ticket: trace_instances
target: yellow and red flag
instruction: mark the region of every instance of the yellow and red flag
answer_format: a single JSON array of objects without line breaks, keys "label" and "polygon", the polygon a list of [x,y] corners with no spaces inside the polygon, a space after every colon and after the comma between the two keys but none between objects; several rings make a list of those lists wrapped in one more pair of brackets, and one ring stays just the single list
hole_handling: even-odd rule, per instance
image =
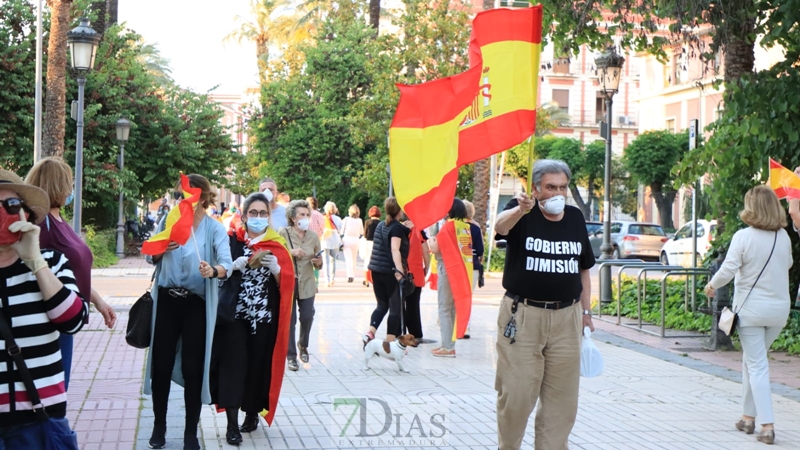
[{"label": "yellow and red flag", "polygon": [[143,243],[141,253],[148,255],[159,255],[165,252],[170,242],[173,241],[181,245],[185,245],[191,234],[193,225],[195,206],[199,202],[202,188],[195,188],[190,186],[188,177],[181,173],[181,186],[184,198],[176,208],[171,209],[167,216],[164,230]]},{"label": "yellow and red flag", "polygon": [[775,192],[779,199],[787,198],[792,199],[800,199],[800,177],[792,171],[782,166],[782,165],[770,158],[769,162],[770,170],[770,176],[769,180],[770,186]]},{"label": "yellow and red flag", "polygon": [[465,334],[471,312],[472,300],[473,257],[470,224],[460,220],[448,220],[442,227],[437,237],[439,247],[446,270],[446,277],[453,297],[456,314],[456,318],[453,339],[462,338]]},{"label": "yellow and red flag", "polygon": [[529,8],[515,9],[495,9],[478,13],[474,19],[469,51],[471,68],[482,67],[478,93],[468,111],[462,115],[463,119],[459,133],[459,166],[468,164],[506,150],[525,141],[535,130],[542,32],[542,5]]},{"label": "yellow and red flag", "polygon": [[390,129],[390,158],[393,183],[398,201],[415,225],[425,229],[447,214],[455,194],[459,167],[508,149],[522,142],[534,133],[537,101],[539,57],[541,48],[542,6],[517,9],[497,9],[478,13],[474,20],[470,46],[470,69],[461,74],[413,86],[397,85],[402,95]]}]

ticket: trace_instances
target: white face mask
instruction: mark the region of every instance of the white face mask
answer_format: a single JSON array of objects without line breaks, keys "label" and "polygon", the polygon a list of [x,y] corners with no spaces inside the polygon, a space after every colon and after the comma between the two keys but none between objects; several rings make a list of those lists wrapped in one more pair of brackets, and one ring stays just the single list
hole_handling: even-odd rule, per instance
[{"label": "white face mask", "polygon": [[564,211],[565,207],[565,196],[561,195],[556,195],[544,201],[540,201],[540,205],[545,212],[550,215],[559,215]]},{"label": "white face mask", "polygon": [[308,218],[302,218],[304,219],[300,219],[297,223],[298,228],[303,231],[305,231],[309,229],[310,223],[310,219]]}]

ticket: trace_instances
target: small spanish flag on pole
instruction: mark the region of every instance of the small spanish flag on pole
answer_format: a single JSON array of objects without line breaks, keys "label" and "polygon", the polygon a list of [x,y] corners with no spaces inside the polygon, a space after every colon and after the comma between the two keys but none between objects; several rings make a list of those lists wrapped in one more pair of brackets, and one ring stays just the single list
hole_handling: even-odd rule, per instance
[{"label": "small spanish flag on pole", "polygon": [[775,192],[779,199],[787,198],[792,199],[800,199],[800,177],[792,171],[782,166],[782,165],[770,158],[769,162],[770,172],[770,176],[769,180],[770,186]]},{"label": "small spanish flag on pole", "polygon": [[165,252],[170,242],[173,241],[181,245],[185,245],[192,233],[195,207],[199,201],[202,190],[199,188],[194,188],[190,186],[188,177],[181,172],[181,186],[184,198],[179,204],[168,213],[166,220],[166,225],[164,230],[143,243],[141,253],[147,255],[159,255]]}]

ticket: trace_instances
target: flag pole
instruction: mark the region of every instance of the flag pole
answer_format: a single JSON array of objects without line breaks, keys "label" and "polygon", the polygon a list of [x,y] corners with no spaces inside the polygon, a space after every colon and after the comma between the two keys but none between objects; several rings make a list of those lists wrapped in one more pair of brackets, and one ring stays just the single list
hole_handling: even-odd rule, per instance
[{"label": "flag pole", "polygon": [[196,241],[196,237],[194,232],[194,228],[193,223],[191,229],[190,227],[193,242],[199,262],[200,262],[204,261],[200,255],[199,248]]},{"label": "flag pole", "polygon": [[530,197],[532,197],[532,180],[533,174],[534,158],[535,140],[533,134],[530,138],[530,143],[528,155],[528,161],[527,184],[527,189],[526,194]]}]

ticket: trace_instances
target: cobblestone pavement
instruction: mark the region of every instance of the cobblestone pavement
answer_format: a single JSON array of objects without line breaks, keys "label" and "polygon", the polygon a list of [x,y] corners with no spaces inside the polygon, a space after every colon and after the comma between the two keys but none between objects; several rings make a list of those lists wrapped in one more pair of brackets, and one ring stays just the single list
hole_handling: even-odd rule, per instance
[{"label": "cobblestone pavement", "polygon": [[[458,341],[456,359],[437,359],[429,354],[436,344],[425,344],[410,350],[404,361],[409,373],[400,373],[393,361],[372,359],[369,372],[365,370],[360,335],[367,326],[374,302],[371,292],[357,281],[348,285],[341,276],[333,288],[323,288],[318,296],[310,348],[311,360],[298,371],[286,373],[279,408],[272,428],[260,427],[245,437],[242,449],[296,449],[343,448],[332,437],[332,418],[338,417],[332,406],[335,398],[383,398],[393,411],[446,410],[447,443],[432,448],[496,449],[494,373],[497,305],[502,291],[499,278],[487,278],[487,287],[476,296],[469,340]],[[570,440],[570,449],[765,449],[755,438],[736,431],[732,425],[741,413],[739,364],[735,351],[704,359],[674,349],[682,347],[666,340],[642,339],[643,334],[602,322],[593,336],[605,359],[606,371],[599,379],[582,379],[579,416]],[[95,312],[87,329],[77,335],[68,415],[84,449],[145,449],[153,425],[149,398],[140,394],[145,351],[128,347],[123,340],[128,308],[149,284],[149,269],[143,265],[141,274],[119,276],[111,269],[95,274],[95,284],[121,314],[116,330],[107,331]],[[800,449],[800,393],[784,384],[774,384],[777,448]],[[225,443],[225,416],[206,406],[201,417],[201,434],[205,449],[233,448]],[[183,412],[181,390],[172,385],[167,449],[182,449]],[[425,337],[439,341],[435,293],[424,292],[422,310]],[[532,448],[534,423],[530,422],[523,448]],[[797,358],[789,357],[777,364],[798,369]],[[356,448],[381,448],[378,442]],[[683,347],[700,345],[683,339]]]}]

